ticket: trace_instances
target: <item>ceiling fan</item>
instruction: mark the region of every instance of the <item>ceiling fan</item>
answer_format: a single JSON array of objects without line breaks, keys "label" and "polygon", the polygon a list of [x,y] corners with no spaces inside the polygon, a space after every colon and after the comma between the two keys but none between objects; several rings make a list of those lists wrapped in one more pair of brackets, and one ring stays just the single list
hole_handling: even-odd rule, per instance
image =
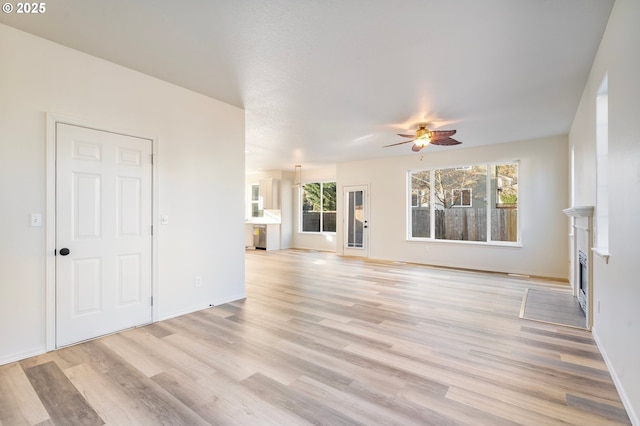
[{"label": "ceiling fan", "polygon": [[415,135],[409,134],[398,134],[400,137],[411,138],[410,140],[396,143],[384,146],[382,147],[390,147],[413,142],[412,151],[418,152],[429,144],[445,146],[461,144],[461,142],[451,138],[456,132],[456,130],[428,130],[428,123],[418,123]]}]

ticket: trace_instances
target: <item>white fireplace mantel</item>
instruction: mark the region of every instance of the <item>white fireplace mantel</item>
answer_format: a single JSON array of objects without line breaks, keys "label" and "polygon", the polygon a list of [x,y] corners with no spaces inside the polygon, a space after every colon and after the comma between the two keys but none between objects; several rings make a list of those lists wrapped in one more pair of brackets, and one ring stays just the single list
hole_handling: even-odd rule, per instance
[{"label": "white fireplace mantel", "polygon": [[[565,209],[562,211],[568,216],[574,218],[585,218],[589,219],[593,217],[594,210],[594,206],[577,206]],[[592,247],[591,250],[594,254],[604,261],[607,265],[610,257],[608,250],[604,250],[600,248],[596,247]],[[587,231],[591,230],[574,222],[574,227],[578,229],[583,229]]]},{"label": "white fireplace mantel", "polygon": [[576,206],[569,208],[562,210],[567,216],[572,217],[592,217],[594,212],[594,206]]},{"label": "white fireplace mantel", "polygon": [[[585,311],[587,322],[587,328],[591,329],[593,322],[593,273],[591,248],[593,244],[593,224],[594,206],[574,206],[563,210],[563,213],[570,217],[572,224],[570,238],[570,244],[571,248],[570,261],[571,266],[570,273],[570,281],[574,292],[574,296],[580,301],[581,306]],[[583,257],[584,262],[581,262],[581,254],[587,257]],[[587,279],[582,282],[583,277]]]}]

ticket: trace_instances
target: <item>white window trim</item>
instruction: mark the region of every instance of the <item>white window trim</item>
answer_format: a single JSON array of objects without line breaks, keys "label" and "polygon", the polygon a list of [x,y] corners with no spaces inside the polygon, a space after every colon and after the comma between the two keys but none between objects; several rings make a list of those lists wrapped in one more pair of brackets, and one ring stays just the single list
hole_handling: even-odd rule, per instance
[{"label": "white window trim", "polygon": [[[452,199],[455,203],[456,197],[454,192],[459,191],[461,195],[460,198],[461,204],[452,204],[451,208],[452,207],[459,208],[473,207],[472,189],[470,188],[455,188],[457,189],[452,189]],[[462,195],[464,191],[468,191],[469,193],[469,204],[462,204],[463,199],[464,201],[464,196]]]},{"label": "white window trim", "polygon": [[609,198],[609,169],[608,140],[609,118],[608,95],[608,75],[605,75],[597,94],[596,99],[596,202],[594,220],[594,247],[593,252],[607,263],[609,256],[609,211],[610,207]]},{"label": "white window trim", "polygon": [[[412,237],[412,192],[411,194],[412,183],[411,177],[413,173],[424,171],[430,171],[430,187],[434,188],[434,180],[435,170],[454,169],[463,170],[467,170],[475,166],[487,166],[487,177],[486,181],[487,189],[486,207],[490,211],[491,176],[490,172],[492,166],[508,164],[518,164],[518,183],[520,179],[521,160],[504,160],[500,161],[481,163],[473,163],[467,166],[447,166],[421,169],[411,169],[407,171],[406,178],[406,188],[407,200],[405,204],[406,212],[406,241],[413,242],[421,242],[451,244],[462,244],[492,246],[519,248],[523,247],[521,232],[521,202],[519,199],[516,207],[518,220],[516,241],[497,241],[491,240],[490,215],[487,215],[487,241],[481,241],[452,240],[442,239],[437,239],[434,237]],[[430,214],[430,232],[433,236],[435,229],[435,215]],[[435,206],[435,195],[434,191],[430,191],[429,207]]]},{"label": "white window trim", "polygon": [[248,202],[249,207],[248,216],[249,218],[260,217],[258,216],[253,216],[253,204],[257,205],[258,209],[257,208],[258,211],[263,210],[262,207],[262,198],[259,194],[257,200],[253,200],[253,190],[255,186],[259,186],[260,185],[256,183],[252,183],[250,184],[249,185],[248,192],[249,204]]},{"label": "white window trim", "polygon": [[[324,206],[322,200],[324,192],[324,184],[329,183],[334,183],[336,186],[336,194],[337,192],[337,181],[310,181],[301,184],[298,188],[298,208],[299,212],[298,219],[298,233],[301,234],[311,235],[315,234],[320,235],[335,235],[337,230],[335,231],[323,231],[323,220]],[[315,183],[319,183],[321,186],[320,216],[320,231],[303,231],[303,196],[304,186],[308,184],[312,184]]]}]

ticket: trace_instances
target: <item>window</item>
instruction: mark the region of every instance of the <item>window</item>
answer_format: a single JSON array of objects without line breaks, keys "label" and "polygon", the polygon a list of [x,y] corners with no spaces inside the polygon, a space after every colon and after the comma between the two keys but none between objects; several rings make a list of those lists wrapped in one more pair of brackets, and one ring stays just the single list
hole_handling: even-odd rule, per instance
[{"label": "window", "polygon": [[599,250],[595,253],[608,254],[609,236],[609,202],[608,179],[608,77],[605,76],[598,93],[596,100],[596,194],[595,229],[595,246]]},{"label": "window", "polygon": [[263,211],[260,204],[260,186],[257,184],[253,184],[251,187],[251,217],[263,217]]},{"label": "window", "polygon": [[411,174],[411,209],[412,237],[417,238],[429,238],[431,225],[430,217],[431,213],[430,208],[430,171],[419,171]]},{"label": "window", "polygon": [[444,240],[518,242],[518,162],[505,164],[480,165],[409,172],[410,183],[409,206],[409,238]]},{"label": "window", "polygon": [[324,183],[310,183],[303,185],[301,198],[302,224],[301,228],[302,232],[336,232],[336,182],[326,182]]},{"label": "window", "polygon": [[452,189],[452,207],[471,207],[471,189]]},{"label": "window", "polygon": [[345,208],[346,212],[346,222],[345,226],[346,240],[346,248],[364,248],[365,232],[366,221],[365,216],[365,190],[353,187],[346,192],[346,204]]},{"label": "window", "polygon": [[490,214],[491,241],[518,242],[518,163],[511,163],[509,164],[499,164],[490,166],[491,199],[489,200]]}]

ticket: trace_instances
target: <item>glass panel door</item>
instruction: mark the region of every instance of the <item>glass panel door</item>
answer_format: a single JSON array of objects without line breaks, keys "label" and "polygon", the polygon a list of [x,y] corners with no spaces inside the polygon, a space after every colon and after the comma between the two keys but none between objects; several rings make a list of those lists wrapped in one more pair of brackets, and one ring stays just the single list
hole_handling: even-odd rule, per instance
[{"label": "glass panel door", "polygon": [[345,199],[345,254],[351,249],[356,249],[350,254],[360,256],[366,256],[366,242],[368,225],[366,207],[366,186],[358,186],[356,187],[345,187],[344,191]]},{"label": "glass panel door", "polygon": [[357,191],[349,191],[347,197],[347,215],[348,219],[347,234],[347,247],[354,248],[362,248],[364,245],[364,219],[363,215],[364,211],[363,198],[363,190]]}]

